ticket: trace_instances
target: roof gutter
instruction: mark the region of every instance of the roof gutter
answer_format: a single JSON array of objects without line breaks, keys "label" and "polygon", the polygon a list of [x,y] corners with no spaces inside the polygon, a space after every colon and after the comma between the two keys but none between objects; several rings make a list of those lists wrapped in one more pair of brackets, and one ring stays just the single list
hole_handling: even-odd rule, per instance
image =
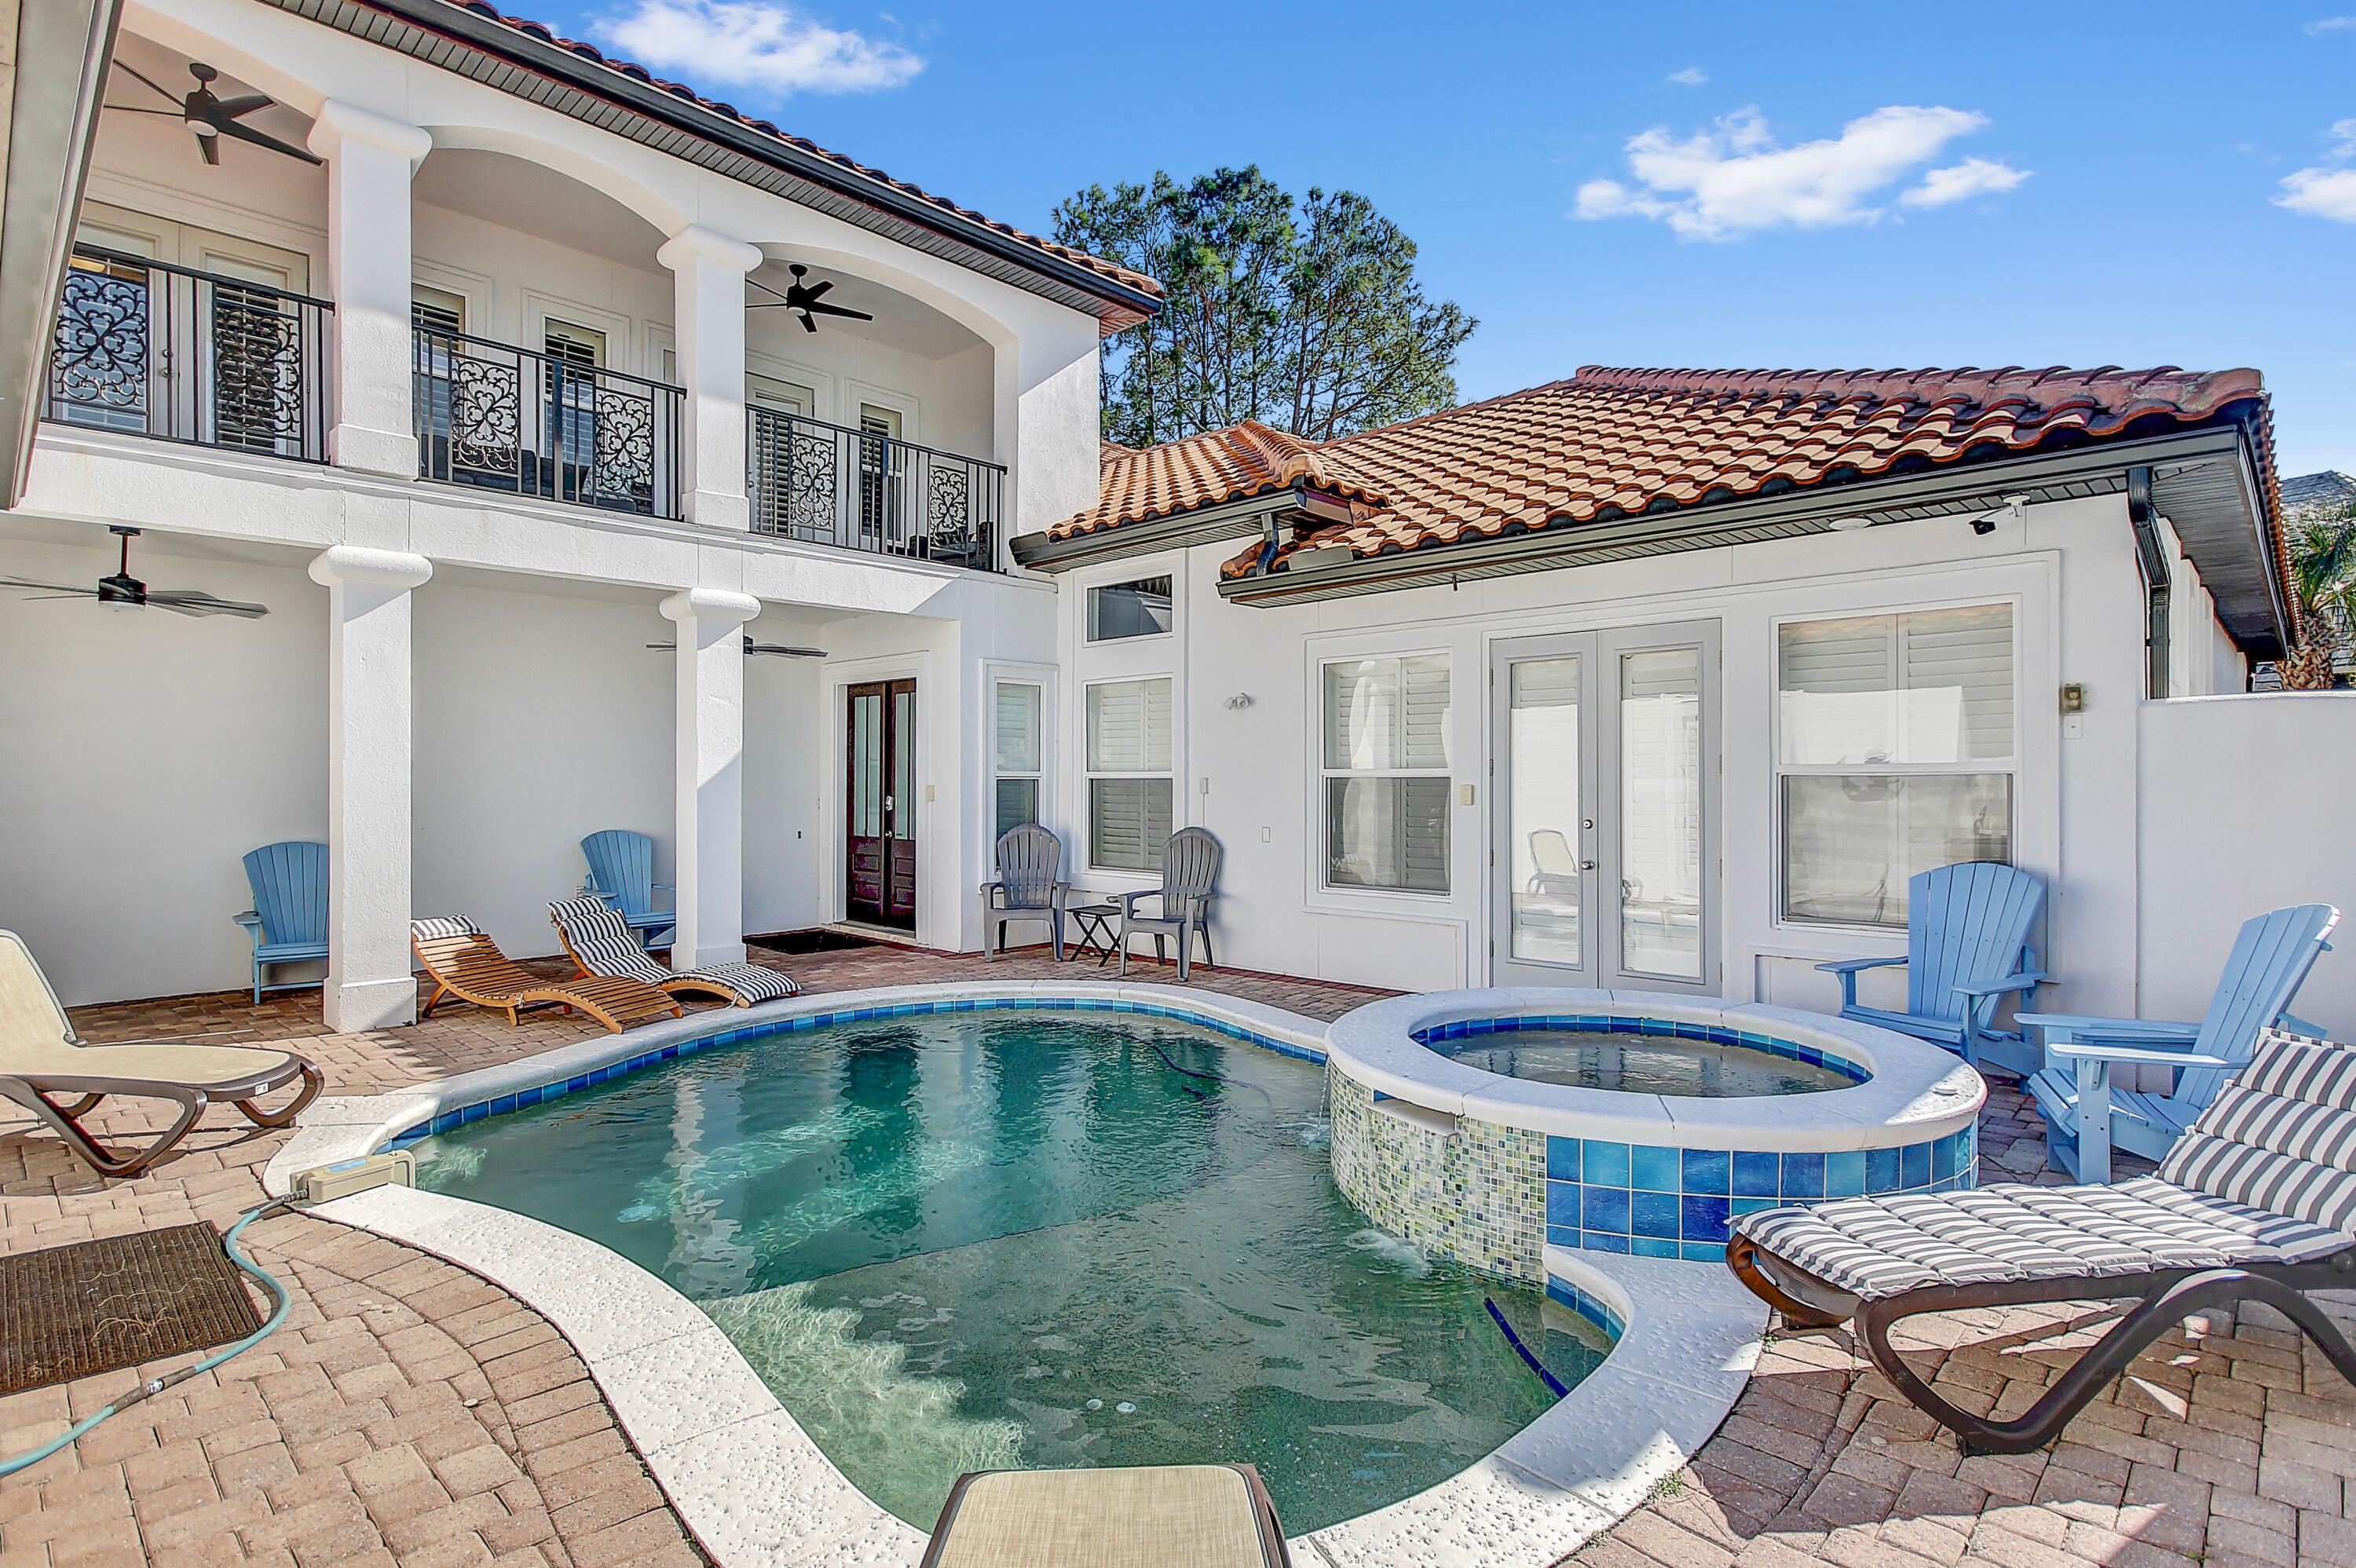
[{"label": "roof gutter", "polygon": [[917,197],[884,181],[809,152],[614,68],[587,59],[446,0],[362,0],[369,7],[617,103],[652,119],[848,197],[1146,317],[1161,312],[1163,300],[1012,238],[985,223]]},{"label": "roof gutter", "polygon": [[2158,517],[2151,496],[2153,475],[2148,464],[2129,468],[2126,478],[2127,503],[2138,566],[2146,594],[2146,696],[2156,699],[2169,697],[2171,688],[2170,618],[2172,582],[2167,549],[2158,533]]},{"label": "roof gutter", "polygon": [[1011,549],[1018,565],[1054,573],[1097,562],[1170,549],[1229,541],[1250,534],[1269,532],[1280,516],[1309,512],[1311,493],[1305,485],[1297,485],[1188,510],[1056,539],[1038,531],[1014,539]]}]

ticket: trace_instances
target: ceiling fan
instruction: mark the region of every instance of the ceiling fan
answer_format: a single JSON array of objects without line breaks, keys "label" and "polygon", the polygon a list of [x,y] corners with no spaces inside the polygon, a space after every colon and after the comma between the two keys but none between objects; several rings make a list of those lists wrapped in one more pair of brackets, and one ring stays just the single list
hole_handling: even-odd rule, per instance
[{"label": "ceiling fan", "polygon": [[28,600],[92,598],[101,605],[130,609],[154,607],[189,616],[228,615],[254,620],[269,613],[265,605],[226,601],[202,590],[153,590],[128,572],[129,540],[142,533],[138,528],[116,525],[110,529],[123,539],[119,572],[101,578],[94,590],[10,578],[0,578],[0,587],[36,591],[27,595]]},{"label": "ceiling fan", "polygon": [[[797,658],[822,658],[828,656],[825,650],[757,642],[748,635],[743,638],[743,651],[746,654]],[[675,640],[645,644],[649,650],[676,651],[677,645]]]},{"label": "ceiling fan", "polygon": [[[213,92],[211,85],[220,73],[206,63],[191,63],[188,69],[198,86],[178,99],[171,91],[117,59],[115,66],[166,100],[180,103],[177,114],[195,133],[205,163],[217,165],[220,161],[219,140],[227,135],[316,165],[324,161],[302,148],[241,123],[242,118],[276,102],[264,93],[252,93],[223,99]],[[102,107],[122,112],[170,117],[176,112],[106,103]]]},{"label": "ceiling fan", "polygon": [[755,287],[776,297],[748,304],[748,309],[782,307],[798,313],[806,331],[815,333],[818,329],[813,313],[864,321],[874,320],[872,314],[825,303],[821,297],[835,285],[832,280],[822,280],[811,284],[803,282],[809,269],[801,264],[792,264],[787,268],[794,281],[782,294],[755,280],[747,279]]}]

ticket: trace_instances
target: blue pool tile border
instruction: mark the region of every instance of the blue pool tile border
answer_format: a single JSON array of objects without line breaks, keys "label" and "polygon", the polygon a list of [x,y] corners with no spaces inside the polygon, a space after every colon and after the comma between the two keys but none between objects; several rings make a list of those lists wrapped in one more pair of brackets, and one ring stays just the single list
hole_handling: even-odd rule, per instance
[{"label": "blue pool tile border", "polygon": [[1824,1068],[1853,1083],[1869,1083],[1872,1074],[1864,1066],[1838,1054],[1763,1034],[1706,1024],[1612,1014],[1580,1014],[1572,1015],[1518,1015],[1460,1019],[1430,1025],[1411,1033],[1416,1042],[1437,1051],[1445,1042],[1499,1033],[1542,1030],[1625,1033],[1705,1041],[1713,1044],[1741,1047]]},{"label": "blue pool tile border", "polygon": [[1549,1275],[1546,1285],[1546,1296],[1590,1321],[1615,1342],[1625,1334],[1625,1320],[1604,1301],[1580,1287]]},{"label": "blue pool tile border", "polygon": [[945,998],[843,1008],[753,1024],[679,1041],[552,1083],[446,1109],[396,1134],[385,1147],[399,1149],[490,1115],[528,1108],[680,1057],[775,1036],[803,1032],[829,1025],[942,1013],[1000,1011],[1108,1012],[1171,1019],[1292,1058],[1323,1064],[1324,1053],[1183,1008],[1117,998],[1008,997]]}]

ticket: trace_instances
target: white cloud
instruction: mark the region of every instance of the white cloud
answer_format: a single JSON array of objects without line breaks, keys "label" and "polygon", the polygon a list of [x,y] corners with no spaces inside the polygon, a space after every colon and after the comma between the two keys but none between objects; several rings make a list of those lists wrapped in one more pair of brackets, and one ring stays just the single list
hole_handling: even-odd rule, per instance
[{"label": "white cloud", "polygon": [[[1874,203],[1889,187],[1937,157],[1950,141],[1985,127],[1988,121],[1977,112],[1938,107],[1887,106],[1847,123],[1838,136],[1786,147],[1777,144],[1763,116],[1751,107],[1721,118],[1709,129],[1681,139],[1658,127],[1633,136],[1625,145],[1633,185],[1606,177],[1580,187],[1574,216],[1590,220],[1631,215],[1663,221],[1684,239],[1719,240],[1775,227],[1808,228],[1875,222],[1883,213]],[[1998,164],[1972,159],[1955,168],[1937,171],[1919,189],[1926,193],[1968,182],[1956,195],[1915,195],[1913,205],[1930,205],[2017,186],[2025,176]]]},{"label": "white cloud", "polygon": [[1693,66],[1670,73],[1665,80],[1670,83],[1691,87],[1702,85],[1708,82],[1709,79],[1707,72],[1700,67]]},{"label": "white cloud", "polygon": [[2276,198],[2276,204],[2294,211],[2340,222],[2356,223],[2356,116],[2335,122],[2329,131],[2333,142],[2327,163],[2296,171],[2282,179],[2283,194]]},{"label": "white cloud", "polygon": [[593,23],[596,34],[629,58],[657,69],[677,71],[701,89],[722,84],[765,89],[776,93],[865,91],[900,86],[923,69],[922,59],[896,43],[828,26],[790,6],[766,0],[636,0],[636,9]]},{"label": "white cloud", "polygon": [[2003,163],[1971,157],[1955,165],[1930,170],[1920,184],[1902,192],[1899,197],[1901,204],[1922,207],[1943,206],[1978,196],[2001,194],[2016,188],[2029,177],[2030,172],[2016,169]]},{"label": "white cloud", "polygon": [[2356,16],[2335,16],[2316,20],[2307,25],[2304,30],[2310,36],[2320,36],[2329,32],[2356,29]]}]

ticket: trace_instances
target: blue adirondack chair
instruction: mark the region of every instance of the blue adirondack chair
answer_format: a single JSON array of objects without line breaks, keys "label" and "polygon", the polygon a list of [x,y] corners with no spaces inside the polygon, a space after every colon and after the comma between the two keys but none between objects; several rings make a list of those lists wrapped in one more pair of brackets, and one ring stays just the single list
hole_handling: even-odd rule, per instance
[{"label": "blue adirondack chair", "polygon": [[316,982],[265,984],[267,966],[287,963],[325,960],[329,956],[328,928],[329,855],[327,844],[289,840],[265,846],[242,857],[253,902],[252,909],[233,917],[252,937],[252,999],[258,1005],[265,992],[303,988]]},{"label": "blue adirondack chair", "polygon": [[[2158,1160],[2252,1057],[2262,1031],[2278,1024],[2307,1034],[2322,1031],[2290,1016],[2286,1009],[2328,942],[2340,913],[2334,906],[2317,904],[2282,909],[2249,920],[2242,927],[2203,1019],[2199,1024],[2062,1015],[2022,1014],[2018,1021],[2043,1038],[2045,1064],[2026,1084],[2047,1125],[2049,1161],[2078,1181],[2108,1182],[2113,1146]],[[2173,1068],[2174,1083],[2167,1092],[2133,1091],[2112,1085],[2111,1068],[2117,1063]]]},{"label": "blue adirondack chair", "polygon": [[593,834],[580,842],[589,869],[588,891],[599,894],[621,914],[632,932],[645,946],[658,945],[657,937],[669,933],[676,923],[676,912],[654,909],[654,891],[674,891],[672,886],[653,881],[653,841],[646,835],[629,830],[609,829]]},{"label": "blue adirondack chair", "polygon": [[[2045,892],[2038,879],[2008,864],[1971,862],[1941,867],[1912,878],[1909,884],[1909,954],[1903,958],[1869,958],[1821,964],[1816,968],[1840,976],[1843,1017],[1902,1032],[1956,1051],[1975,1067],[2023,1076],[2036,1070],[2039,1058],[2019,1032],[1994,1029],[1995,1015],[2004,995],[2029,992],[2046,980],[2027,941]],[[1866,1007],[1857,1001],[1857,976],[1863,970],[1902,964],[1908,969],[1908,999],[1903,1012]]]}]

